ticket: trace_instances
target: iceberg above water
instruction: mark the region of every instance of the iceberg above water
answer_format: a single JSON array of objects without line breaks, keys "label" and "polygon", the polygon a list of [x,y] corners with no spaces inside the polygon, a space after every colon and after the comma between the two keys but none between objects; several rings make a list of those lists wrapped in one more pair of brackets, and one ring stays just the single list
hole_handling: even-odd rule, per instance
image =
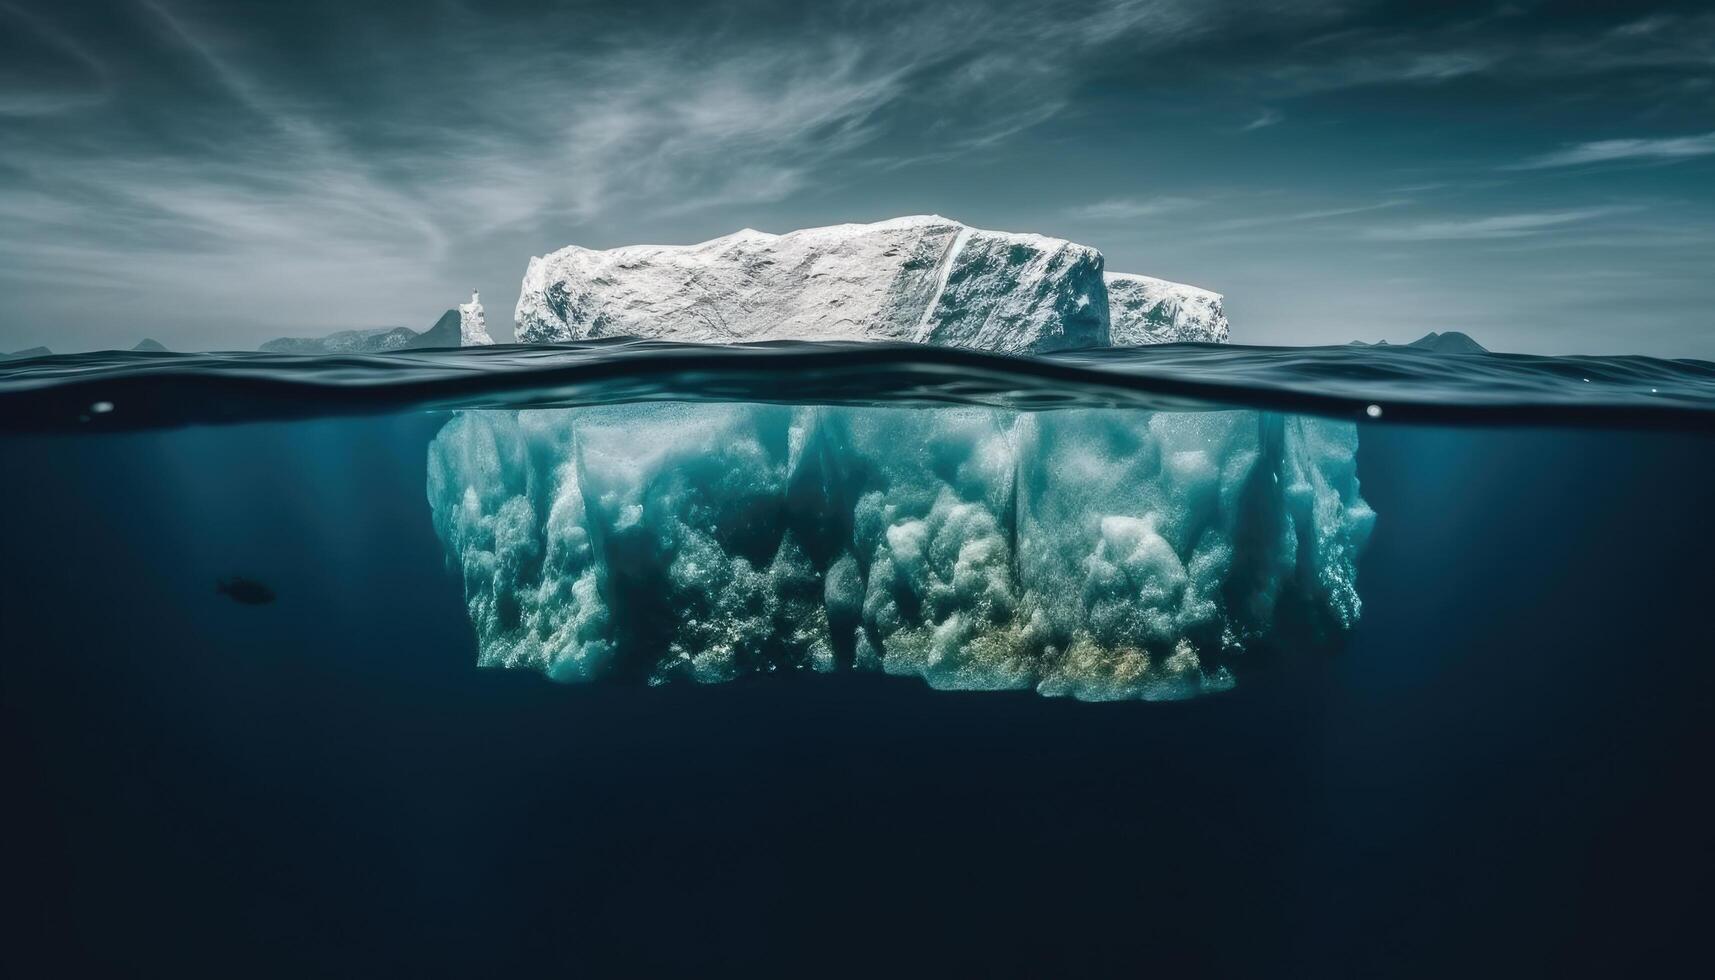
[{"label": "iceberg above water", "polygon": [[470,303],[458,305],[458,337],[457,346],[465,347],[478,346],[489,346],[494,343],[486,328],[485,313],[478,292],[473,290]]},{"label": "iceberg above water", "polygon": [[[936,215],[799,230],[778,236],[749,229],[690,246],[629,246],[600,251],[574,246],[530,260],[515,313],[520,342],[560,342],[622,335],[707,343],[783,340],[860,340],[922,343],[1019,353],[1148,342],[1225,339],[1226,324],[1217,294],[1146,277],[1104,276],[1103,256],[1093,248],[1046,236],[979,230]],[[1127,301],[1115,321],[1120,333],[1110,340],[1110,291],[1117,280]]]},{"label": "iceberg above water", "polygon": [[1204,289],[1142,275],[1109,273],[1105,277],[1109,308],[1111,343],[1116,346],[1137,346],[1181,342],[1225,343],[1230,336],[1221,294]]},{"label": "iceberg above water", "polygon": [[1246,411],[1165,413],[1115,409],[1022,413],[982,408],[848,408],[654,403],[594,408],[462,413],[444,428],[430,448],[428,493],[436,528],[461,573],[483,665],[532,668],[559,680],[724,681],[755,673],[856,669],[912,676],[944,689],[1024,689],[1091,700],[1181,698],[1230,687],[1246,652],[1283,624],[1341,629],[1360,614],[1354,565],[1375,517],[1358,493],[1353,424]]}]

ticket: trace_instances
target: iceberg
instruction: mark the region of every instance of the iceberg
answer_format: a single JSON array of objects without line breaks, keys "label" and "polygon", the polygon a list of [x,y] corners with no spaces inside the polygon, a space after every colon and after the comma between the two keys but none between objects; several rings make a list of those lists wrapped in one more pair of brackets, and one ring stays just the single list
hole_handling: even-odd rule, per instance
[{"label": "iceberg", "polygon": [[1108,341],[1108,310],[1100,251],[1046,236],[980,230],[937,215],[807,229],[776,235],[748,229],[701,244],[685,246],[628,246],[600,251],[574,246],[530,260],[515,313],[520,342],[561,342],[623,335],[713,344],[784,339],[913,342],[1008,352],[1034,352],[1105,345]]},{"label": "iceberg", "polygon": [[1248,411],[1165,413],[1120,409],[1023,412],[984,408],[815,407],[654,403],[591,408],[469,412],[452,419],[430,446],[428,492],[435,525],[461,575],[483,665],[530,668],[564,681],[717,682],[778,671],[869,670],[916,677],[944,690],[1026,689],[1089,700],[1184,698],[1230,687],[1243,654],[1282,623],[1344,629],[1360,615],[1355,563],[1375,517],[1357,491],[1354,425]]},{"label": "iceberg", "polygon": [[494,342],[487,332],[484,308],[480,302],[480,294],[473,289],[470,303],[458,305],[459,334],[457,346],[465,347],[476,346],[491,346]]},{"label": "iceberg", "polygon": [[1109,307],[1111,343],[1117,346],[1133,346],[1181,342],[1225,343],[1229,336],[1229,325],[1224,312],[1222,295],[1212,291],[1143,275],[1108,273],[1105,278]]},{"label": "iceberg", "polygon": [[[459,572],[483,665],[534,669],[561,681],[719,682],[761,672],[866,670],[916,677],[939,689],[1025,689],[1088,700],[1177,699],[1231,688],[1246,655],[1282,639],[1349,629],[1361,613],[1355,566],[1375,518],[1358,491],[1354,424],[1250,411],[1164,412],[1117,408],[1028,412],[990,408],[658,403],[462,413],[430,445],[428,493],[436,529]],[[530,261],[517,309],[518,339],[542,343],[624,335],[716,343],[791,339],[901,341],[1021,353],[1082,347],[1228,339],[1220,295],[1151,277],[1104,273],[1101,253],[1060,239],[984,231],[933,215],[772,235],[748,230],[698,245],[563,250]]]}]

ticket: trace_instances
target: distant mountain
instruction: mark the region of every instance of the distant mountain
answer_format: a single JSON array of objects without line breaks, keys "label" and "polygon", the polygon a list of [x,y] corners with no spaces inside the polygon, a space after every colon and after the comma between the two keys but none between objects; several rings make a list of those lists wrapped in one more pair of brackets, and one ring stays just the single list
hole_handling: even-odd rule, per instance
[{"label": "distant mountain", "polygon": [[0,353],[0,360],[5,360],[31,358],[51,355],[53,352],[45,346],[40,346],[13,352],[9,354]]},{"label": "distant mountain", "polygon": [[280,338],[263,343],[258,350],[266,352],[295,354],[374,353],[423,348],[460,346],[460,317],[456,310],[447,310],[429,329],[420,333],[407,327],[379,328],[363,330],[346,330],[315,338]]},{"label": "distant mountain", "polygon": [[131,349],[135,352],[166,352],[169,350],[165,346],[158,341],[151,338],[145,338]]},{"label": "distant mountain", "polygon": [[1439,353],[1486,353],[1487,349],[1463,332],[1456,331],[1432,332],[1408,345],[1415,348],[1426,349]]},{"label": "distant mountain", "polygon": [[[1456,331],[1432,332],[1423,337],[1402,346],[1427,350],[1437,353],[1487,353],[1488,349],[1463,332]],[[1394,346],[1384,340],[1372,345],[1363,341],[1352,341],[1349,346]]]},{"label": "distant mountain", "polygon": [[449,309],[427,330],[418,335],[409,346],[413,349],[448,347],[461,347],[461,317],[457,310]]},{"label": "distant mountain", "polygon": [[373,353],[404,349],[417,337],[417,332],[405,327],[341,331],[317,338],[280,338],[263,343],[259,349],[265,352],[297,354],[353,353]]}]

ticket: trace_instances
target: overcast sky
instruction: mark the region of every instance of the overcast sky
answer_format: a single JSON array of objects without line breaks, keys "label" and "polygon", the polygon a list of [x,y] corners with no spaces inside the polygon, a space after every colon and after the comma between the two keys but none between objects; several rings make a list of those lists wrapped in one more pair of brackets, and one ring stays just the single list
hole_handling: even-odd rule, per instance
[{"label": "overcast sky", "polygon": [[479,287],[497,338],[505,340],[526,259],[562,246],[698,241],[747,226],[771,231],[932,211],[982,227],[1058,235],[1102,248],[1111,270],[1148,273],[1224,291],[1236,342],[1280,344],[1412,339],[1430,330],[1465,329],[1492,348],[1543,353],[1628,352],[1715,359],[1715,7],[1699,4],[1220,3],[1209,0],[715,4],[435,3],[0,0],[0,351],[45,344],[59,351],[128,346],[149,335],[176,349],[247,348],[275,336],[399,324],[420,328]]}]

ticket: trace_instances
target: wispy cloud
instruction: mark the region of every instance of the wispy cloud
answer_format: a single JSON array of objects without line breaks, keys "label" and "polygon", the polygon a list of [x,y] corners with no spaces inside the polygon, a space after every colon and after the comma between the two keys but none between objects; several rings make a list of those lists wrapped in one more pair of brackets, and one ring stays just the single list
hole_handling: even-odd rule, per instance
[{"label": "wispy cloud", "polygon": [[[32,45],[58,72],[47,70],[46,66],[28,61],[10,67],[21,68],[21,83],[13,85],[0,85],[0,117],[38,117],[85,109],[105,103],[111,94],[111,83],[108,70],[96,56],[74,38],[36,15],[11,3],[0,3],[0,28],[20,41],[27,51]],[[8,59],[16,59],[16,53],[8,51]],[[69,74],[71,79],[56,78]]]},{"label": "wispy cloud", "polygon": [[[201,23],[170,0],[140,0],[163,41],[180,49],[225,96],[269,128],[259,135],[224,126],[222,146],[183,165],[184,183],[214,182],[213,166],[238,162],[287,198],[286,184],[320,185],[329,170],[371,203],[389,199],[427,235],[466,220],[455,204],[480,204],[482,227],[557,218],[579,222],[618,212],[681,213],[701,207],[777,201],[813,184],[826,186],[858,149],[892,138],[888,157],[870,157],[871,166],[987,148],[1045,122],[1063,110],[1093,51],[1118,44],[1140,52],[1195,35],[1218,15],[1189,0],[1084,0],[1047,19],[1032,4],[955,1],[926,7],[889,4],[810,15],[816,28],[785,44],[735,18],[688,16],[647,28],[603,26],[602,44],[567,45],[562,36],[584,26],[573,10],[564,31],[547,22],[526,36],[511,23],[451,4],[432,15],[446,21],[415,59],[459,83],[400,90],[386,113],[362,117],[363,105],[329,103],[305,74],[270,78],[268,59],[252,60],[232,22]],[[341,130],[353,128],[361,141],[388,145],[384,154],[356,151]]]},{"label": "wispy cloud", "polygon": [[1505,169],[1526,170],[1569,167],[1618,162],[1644,162],[1667,163],[1715,155],[1715,132],[1681,137],[1613,139],[1571,144],[1560,149],[1511,165]]},{"label": "wispy cloud", "polygon": [[1406,198],[1395,198],[1365,204],[1282,213],[1262,214],[1216,222],[1208,226],[1211,231],[1237,231],[1278,225],[1308,224],[1352,215],[1396,208],[1410,205],[1413,200]]},{"label": "wispy cloud", "polygon": [[1239,132],[1244,133],[1251,132],[1277,125],[1285,119],[1284,113],[1272,108],[1264,108],[1256,117],[1239,128]]},{"label": "wispy cloud", "polygon": [[1465,219],[1429,221],[1369,228],[1361,236],[1370,240],[1400,242],[1477,241],[1522,238],[1547,234],[1566,227],[1636,210],[1634,206],[1605,206],[1588,208],[1501,214]]},{"label": "wispy cloud", "polygon": [[1128,221],[1185,211],[1202,206],[1205,202],[1195,198],[1171,196],[1141,198],[1125,197],[1111,198],[1074,208],[1068,212],[1071,217],[1095,221]]},{"label": "wispy cloud", "polygon": [[1285,52],[1282,62],[1267,69],[1276,97],[1336,89],[1382,85],[1430,86],[1479,75],[1533,80],[1586,77],[1619,72],[1707,72],[1715,59],[1715,14],[1660,14],[1611,26],[1587,26],[1571,20],[1520,17],[1518,9],[1502,6],[1490,15],[1426,24],[1412,24],[1409,30],[1385,27],[1343,27],[1303,42]]}]

